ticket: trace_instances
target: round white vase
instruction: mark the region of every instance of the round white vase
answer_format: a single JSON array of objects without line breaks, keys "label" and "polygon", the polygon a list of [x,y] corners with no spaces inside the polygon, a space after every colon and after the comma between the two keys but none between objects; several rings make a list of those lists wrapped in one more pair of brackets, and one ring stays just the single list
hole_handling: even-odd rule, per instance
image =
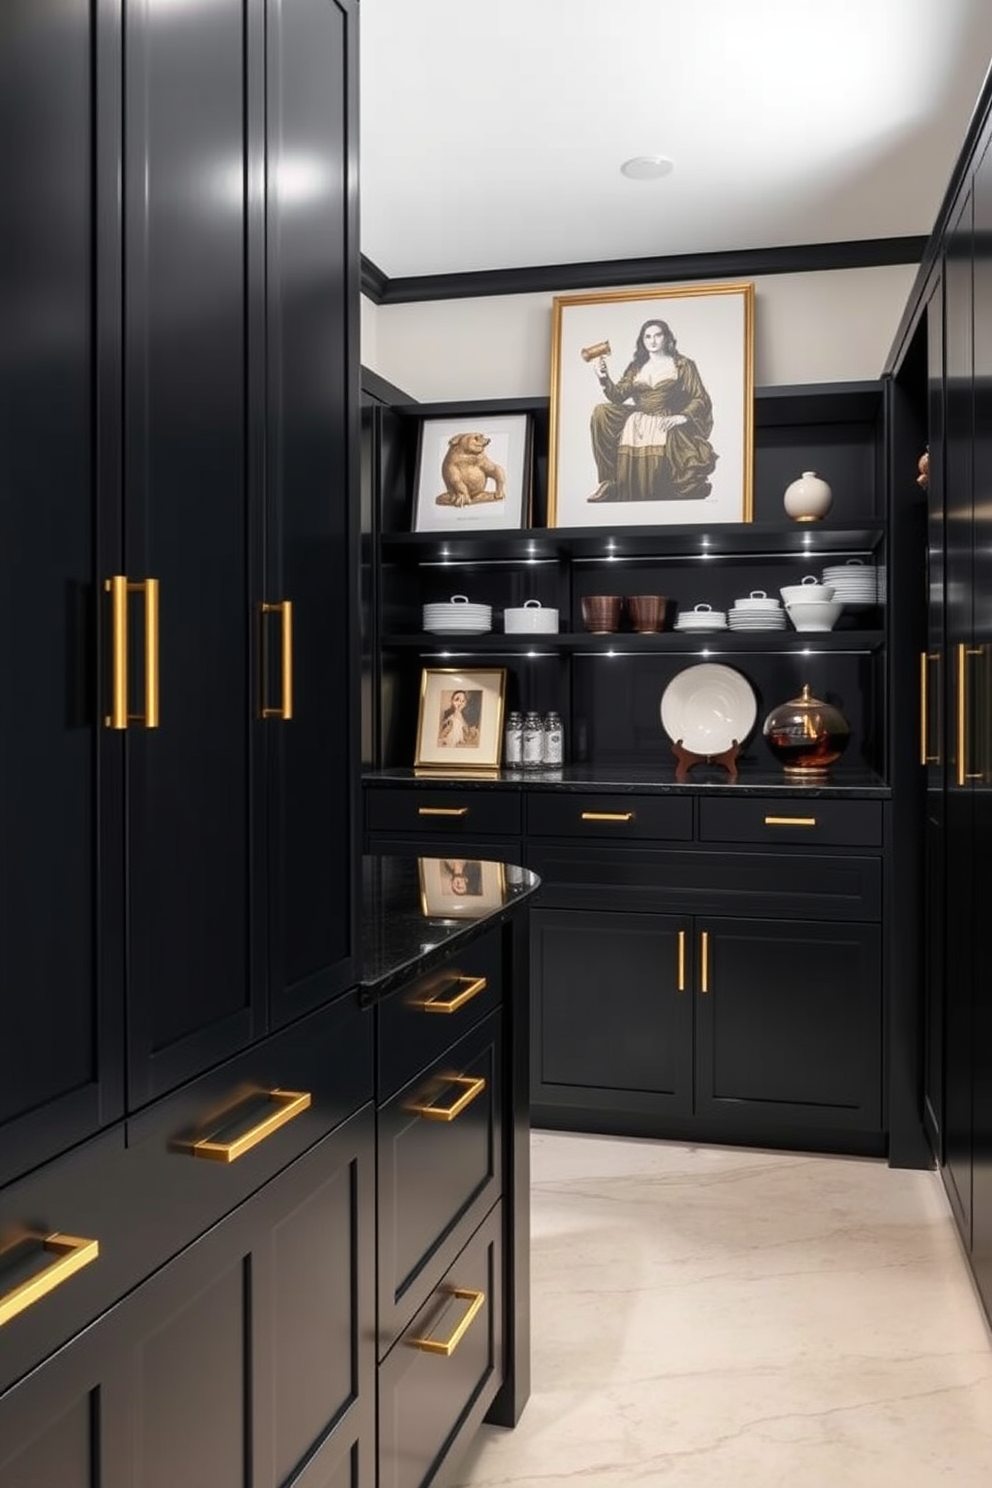
[{"label": "round white vase", "polygon": [[784,505],[786,513],[793,519],[802,522],[820,520],[828,514],[832,505],[833,497],[830,485],[812,471],[804,471],[801,477],[790,484],[786,489],[784,495]]}]

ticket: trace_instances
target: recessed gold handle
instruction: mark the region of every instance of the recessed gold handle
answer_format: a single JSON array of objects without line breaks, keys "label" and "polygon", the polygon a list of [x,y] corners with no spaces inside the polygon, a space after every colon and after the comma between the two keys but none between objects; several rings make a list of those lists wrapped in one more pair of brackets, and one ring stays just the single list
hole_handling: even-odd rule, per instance
[{"label": "recessed gold handle", "polygon": [[967,685],[967,658],[984,655],[984,647],[971,648],[960,642],[957,649],[957,749],[956,782],[957,786],[963,786],[970,780],[978,780],[983,778],[981,772],[969,772],[967,768],[967,740],[968,718]]},{"label": "recessed gold handle", "polygon": [[40,1241],[42,1248],[54,1256],[53,1262],[38,1273],[0,1296],[0,1327],[54,1290],[75,1273],[99,1257],[99,1241],[54,1232]]},{"label": "recessed gold handle", "polygon": [[[475,997],[485,991],[488,985],[486,977],[455,976],[447,980],[424,997],[416,1000],[413,1005],[428,1013],[453,1014]],[[444,999],[443,994],[453,988],[461,989],[452,997]]]},{"label": "recessed gold handle", "polygon": [[929,733],[928,686],[929,657],[927,652],[923,650],[920,654],[920,765],[925,766],[930,762],[928,753]]},{"label": "recessed gold handle", "polygon": [[766,816],[763,823],[767,826],[783,826],[816,827],[816,817]]},{"label": "recessed gold handle", "polygon": [[622,813],[582,811],[580,820],[587,821],[607,821],[628,822],[635,819],[635,813],[631,811]]},{"label": "recessed gold handle", "polygon": [[281,649],[282,695],[280,704],[275,707],[267,706],[268,685],[264,636],[262,645],[263,667],[261,718],[288,721],[292,719],[294,702],[293,693],[293,605],[290,599],[278,602],[263,602],[260,607],[262,615],[279,614],[282,620]]},{"label": "recessed gold handle", "polygon": [[[105,726],[115,730],[126,730],[131,722],[142,723],[147,730],[159,727],[159,580],[151,579],[141,582],[129,582],[125,575],[115,575],[105,581],[104,586],[111,598],[112,654],[110,711],[105,717]],[[128,595],[141,592],[145,599],[145,696],[144,713],[131,715],[128,710],[129,621]]]},{"label": "recessed gold handle", "polygon": [[226,1142],[205,1138],[190,1144],[189,1150],[193,1156],[219,1162],[232,1163],[261,1143],[276,1131],[310,1107],[312,1099],[310,1092],[297,1092],[277,1089],[268,1092],[268,1100],[276,1107],[259,1122],[234,1140]]},{"label": "recessed gold handle", "polygon": [[412,1104],[408,1107],[409,1111],[426,1119],[448,1122],[452,1121],[473,1101],[486,1089],[486,1081],[485,1077],[451,1076],[443,1079],[443,1086],[453,1085],[463,1087],[463,1092],[452,1105],[445,1107],[435,1105],[431,1102]]},{"label": "recessed gold handle", "polygon": [[418,808],[418,815],[427,816],[463,817],[469,814],[470,807],[465,806],[456,808],[452,807],[428,807],[422,806]]},{"label": "recessed gold handle", "polygon": [[[453,1354],[474,1320],[486,1302],[486,1292],[454,1287],[449,1294],[450,1300],[466,1301],[469,1305],[449,1336],[442,1340],[429,1335],[408,1339],[409,1346],[419,1350],[448,1357]],[[446,1313],[446,1309],[435,1322],[440,1322]]]},{"label": "recessed gold handle", "polygon": [[709,932],[702,931],[700,937],[700,992],[707,995],[710,991],[709,980]]},{"label": "recessed gold handle", "polygon": [[677,992],[685,992],[686,948],[686,931],[681,929],[678,933],[677,952],[678,969],[677,974]]}]

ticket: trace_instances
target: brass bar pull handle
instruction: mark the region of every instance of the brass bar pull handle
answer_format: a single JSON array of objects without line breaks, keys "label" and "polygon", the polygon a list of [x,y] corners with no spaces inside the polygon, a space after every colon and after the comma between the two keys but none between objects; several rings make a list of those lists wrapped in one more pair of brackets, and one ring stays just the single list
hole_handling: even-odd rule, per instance
[{"label": "brass bar pull handle", "polygon": [[265,648],[263,642],[263,674],[261,718],[288,721],[293,718],[294,696],[293,641],[293,601],[285,600],[277,602],[263,602],[260,607],[262,615],[280,614],[282,623],[281,670],[282,674],[282,695],[280,704],[274,708],[266,703],[267,687],[265,660]]},{"label": "brass bar pull handle", "polygon": [[686,930],[679,930],[677,945],[677,992],[685,992],[686,948]]},{"label": "brass bar pull handle", "polygon": [[463,1092],[453,1104],[447,1107],[436,1106],[430,1102],[413,1104],[408,1107],[409,1111],[426,1119],[451,1122],[486,1089],[486,1081],[485,1077],[454,1076],[443,1081],[447,1085],[463,1086]]},{"label": "brass bar pull handle", "polygon": [[110,595],[111,613],[111,647],[112,651],[110,712],[105,715],[104,723],[107,728],[124,731],[128,726],[128,583],[125,575],[115,575],[105,580],[104,589]]},{"label": "brass bar pull handle", "polygon": [[700,937],[700,990],[702,994],[708,994],[710,990],[709,981],[709,932],[702,931]]},{"label": "brass bar pull handle", "polygon": [[930,762],[928,750],[929,734],[928,683],[929,657],[927,651],[922,651],[920,655],[920,765],[925,766]]},{"label": "brass bar pull handle", "polygon": [[470,808],[466,806],[456,808],[454,807],[426,807],[422,806],[418,808],[418,815],[425,816],[463,817],[468,815]]},{"label": "brass bar pull handle", "polygon": [[764,822],[765,826],[791,826],[812,828],[816,826],[816,817],[764,816]]},{"label": "brass bar pull handle", "polygon": [[142,720],[146,729],[159,728],[160,675],[159,660],[159,580],[150,578],[142,584],[128,585],[132,592],[144,592],[145,602],[145,712]]},{"label": "brass bar pull handle", "polygon": [[967,692],[967,658],[984,655],[984,647],[971,648],[960,642],[957,649],[957,751],[956,784],[963,787],[969,780],[979,780],[983,778],[982,772],[968,772],[967,738],[969,715]]},{"label": "brass bar pull handle", "polygon": [[486,1301],[486,1292],[454,1287],[449,1294],[450,1298],[469,1303],[463,1315],[447,1339],[439,1339],[429,1335],[408,1339],[409,1346],[427,1352],[449,1357],[453,1354]]},{"label": "brass bar pull handle", "polygon": [[624,813],[582,811],[580,820],[587,821],[607,821],[628,822],[635,819],[635,814],[632,810]]},{"label": "brass bar pull handle", "polygon": [[97,1259],[99,1255],[99,1241],[57,1233],[52,1233],[41,1242],[43,1249],[53,1255],[54,1259],[38,1273],[0,1296],[0,1327],[55,1289],[77,1272]]},{"label": "brass bar pull handle", "polygon": [[[486,977],[457,976],[451,979],[414,1004],[422,1011],[429,1013],[453,1014],[475,997],[485,991],[488,985]],[[459,988],[455,995],[446,999],[441,995],[453,988]]]},{"label": "brass bar pull handle", "polygon": [[298,1092],[276,1089],[267,1093],[275,1109],[259,1122],[234,1140],[226,1142],[205,1138],[191,1144],[189,1151],[196,1157],[231,1164],[265,1140],[276,1131],[310,1107],[312,1100],[310,1092]]}]

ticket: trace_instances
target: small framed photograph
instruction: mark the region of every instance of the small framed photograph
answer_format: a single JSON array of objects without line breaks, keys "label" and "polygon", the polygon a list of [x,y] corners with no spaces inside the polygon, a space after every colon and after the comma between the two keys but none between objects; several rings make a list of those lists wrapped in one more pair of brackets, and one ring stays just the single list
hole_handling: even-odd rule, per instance
[{"label": "small framed photograph", "polygon": [[529,415],[469,415],[460,419],[426,419],[421,423],[417,458],[413,531],[420,532],[521,529],[524,525],[530,494],[531,421]]},{"label": "small framed photograph", "polygon": [[753,284],[743,283],[577,295],[554,299],[549,457],[549,527],[739,523],[753,520]]},{"label": "small framed photograph", "polygon": [[414,766],[447,769],[496,768],[500,761],[506,671],[502,668],[472,670],[423,669]]},{"label": "small framed photograph", "polygon": [[505,889],[505,872],[503,863],[467,858],[448,857],[444,858],[422,858],[418,859],[422,913],[426,916],[469,919],[482,916],[502,907]]}]

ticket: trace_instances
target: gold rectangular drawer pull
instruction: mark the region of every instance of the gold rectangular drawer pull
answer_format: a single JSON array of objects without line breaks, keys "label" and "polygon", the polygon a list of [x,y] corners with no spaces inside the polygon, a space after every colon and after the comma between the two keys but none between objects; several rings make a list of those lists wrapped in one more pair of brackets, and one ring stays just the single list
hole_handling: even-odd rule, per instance
[{"label": "gold rectangular drawer pull", "polygon": [[[452,978],[445,983],[414,1003],[420,1010],[429,1013],[453,1014],[475,997],[485,991],[488,985],[486,977],[457,976]],[[454,988],[460,988],[453,997],[445,999],[444,994]]]},{"label": "gold rectangular drawer pull", "polygon": [[425,816],[463,817],[468,815],[470,808],[466,806],[460,807],[430,807],[420,806],[418,810],[418,815]]},{"label": "gold rectangular drawer pull", "polygon": [[816,817],[765,816],[764,821],[765,826],[783,826],[816,827]]},{"label": "gold rectangular drawer pull", "polygon": [[[408,1339],[409,1346],[422,1351],[449,1357],[453,1354],[474,1320],[486,1302],[486,1292],[454,1287],[449,1294],[449,1301],[458,1300],[469,1304],[451,1333],[446,1339],[436,1338],[430,1335]],[[447,1314],[447,1306],[437,1321],[438,1323]]]},{"label": "gold rectangular drawer pull", "polygon": [[486,1081],[485,1077],[452,1076],[444,1079],[443,1084],[463,1087],[463,1092],[450,1106],[444,1107],[435,1105],[430,1102],[413,1104],[408,1107],[409,1111],[426,1119],[447,1122],[452,1121],[486,1089]]},{"label": "gold rectangular drawer pull", "polygon": [[312,1100],[310,1092],[298,1092],[275,1089],[266,1094],[275,1108],[260,1121],[232,1141],[225,1142],[206,1137],[191,1144],[188,1150],[196,1157],[226,1163],[234,1162],[265,1140],[276,1131],[310,1107]]},{"label": "gold rectangular drawer pull", "polygon": [[686,931],[681,929],[678,933],[677,952],[678,971],[677,992],[685,992],[686,946]]},{"label": "gold rectangular drawer pull", "polygon": [[710,991],[709,980],[709,932],[703,931],[700,936],[700,992],[707,995]]},{"label": "gold rectangular drawer pull", "polygon": [[605,821],[628,822],[635,819],[635,814],[632,810],[624,813],[582,811],[580,820],[587,821]]},{"label": "gold rectangular drawer pull", "polygon": [[9,1291],[0,1295],[0,1327],[58,1287],[71,1276],[97,1259],[99,1255],[99,1244],[98,1240],[71,1236],[54,1232],[39,1242],[44,1250],[54,1255],[52,1262],[35,1275],[15,1286]]}]

